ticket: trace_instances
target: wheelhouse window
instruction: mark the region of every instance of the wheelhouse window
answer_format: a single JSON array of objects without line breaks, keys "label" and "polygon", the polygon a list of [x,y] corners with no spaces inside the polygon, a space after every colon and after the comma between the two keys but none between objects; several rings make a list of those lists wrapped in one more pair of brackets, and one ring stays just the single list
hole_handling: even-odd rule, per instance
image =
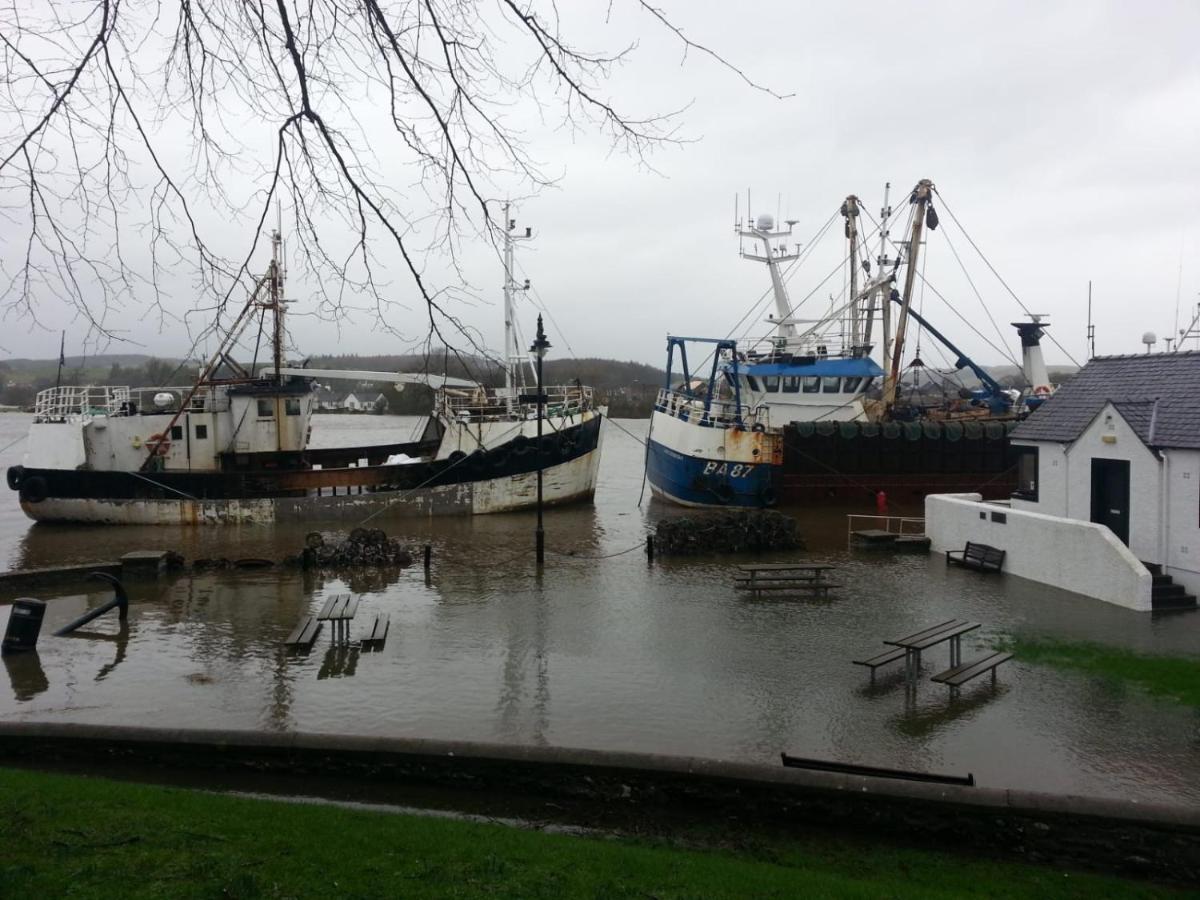
[{"label": "wheelhouse window", "polygon": [[820,386],[820,378],[816,376],[807,376],[803,378],[803,384],[802,391],[805,393],[818,393]]},{"label": "wheelhouse window", "polygon": [[208,436],[207,424],[197,424],[195,427],[195,436],[197,440],[205,440]]},{"label": "wheelhouse window", "polygon": [[766,376],[763,378],[764,390],[768,392],[778,392],[780,385],[780,376]]},{"label": "wheelhouse window", "polygon": [[843,392],[852,394],[857,392],[861,379],[856,377],[848,377],[844,379]]},{"label": "wheelhouse window", "polygon": [[1017,447],[1017,488],[1013,496],[1020,499],[1032,502],[1038,502],[1038,447]]},{"label": "wheelhouse window", "polygon": [[288,416],[299,416],[301,412],[301,403],[299,398],[287,398],[285,401],[285,414]]},{"label": "wheelhouse window", "polygon": [[782,388],[783,392],[792,393],[797,393],[800,389],[800,376],[783,376],[782,381]]},{"label": "wheelhouse window", "polygon": [[268,398],[257,398],[257,414],[259,418],[274,418],[274,404],[272,399]]},{"label": "wheelhouse window", "polygon": [[176,425],[171,427],[171,440],[177,441],[183,439],[183,426]]},{"label": "wheelhouse window", "polygon": [[753,376],[747,375],[746,380],[748,386],[750,390],[757,392],[760,390],[759,384],[757,379]]},{"label": "wheelhouse window", "polygon": [[840,379],[837,377],[826,376],[822,378],[822,392],[828,394],[839,393]]}]

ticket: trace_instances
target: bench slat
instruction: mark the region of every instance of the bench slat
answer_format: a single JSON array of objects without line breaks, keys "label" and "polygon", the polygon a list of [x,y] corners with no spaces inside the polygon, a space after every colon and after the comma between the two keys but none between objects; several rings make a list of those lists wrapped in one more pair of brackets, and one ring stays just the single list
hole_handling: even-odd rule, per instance
[{"label": "bench slat", "polygon": [[342,614],[342,618],[351,619],[355,616],[360,599],[358,596],[347,596],[345,605]]},{"label": "bench slat", "polygon": [[775,584],[747,586],[747,590],[756,593],[762,591],[825,591],[842,587],[842,585],[828,582],[812,583]]},{"label": "bench slat", "polygon": [[896,648],[885,652],[865,660],[852,660],[853,664],[869,667],[873,670],[876,668],[904,658],[906,652],[901,648]]},{"label": "bench slat", "polygon": [[285,646],[300,647],[310,647],[320,632],[321,624],[315,617],[309,616],[301,621],[285,640]]},{"label": "bench slat", "polygon": [[334,609],[335,605],[339,603],[343,595],[334,595],[328,598],[317,615],[317,619],[328,619]]},{"label": "bench slat", "polygon": [[1013,657],[1013,653],[1001,652],[996,652],[985,657],[962,664],[932,676],[932,681],[956,687],[988,671],[992,670]]}]

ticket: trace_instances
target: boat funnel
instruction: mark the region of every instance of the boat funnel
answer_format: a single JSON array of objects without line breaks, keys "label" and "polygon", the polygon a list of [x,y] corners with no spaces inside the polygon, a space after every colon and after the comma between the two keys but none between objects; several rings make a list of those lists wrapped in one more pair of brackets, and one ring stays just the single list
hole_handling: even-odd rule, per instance
[{"label": "boat funnel", "polygon": [[1030,387],[1032,396],[1044,399],[1054,392],[1043,357],[1040,340],[1047,326],[1041,315],[1031,315],[1032,321],[1012,323],[1018,331],[1021,340],[1023,360],[1023,374]]}]

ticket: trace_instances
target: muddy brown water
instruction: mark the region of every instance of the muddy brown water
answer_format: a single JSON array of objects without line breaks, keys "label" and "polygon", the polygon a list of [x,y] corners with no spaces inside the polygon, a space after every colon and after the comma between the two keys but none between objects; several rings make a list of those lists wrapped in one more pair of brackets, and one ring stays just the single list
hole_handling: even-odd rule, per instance
[{"label": "muddy brown water", "polygon": [[[948,663],[945,645],[930,650],[915,693],[907,693],[897,664],[872,683],[850,659],[884,649],[879,642],[954,617],[984,623],[962,643],[966,660],[1015,633],[1097,641],[1138,650],[1200,656],[1200,614],[1151,617],[1017,579],[950,569],[936,556],[847,552],[846,512],[874,513],[869,497],[859,507],[793,510],[810,544],[802,558],[833,563],[840,588],[828,602],[773,599],[750,601],[732,589],[734,557],[661,559],[648,566],[641,548],[647,530],[662,516],[680,514],[642,494],[642,447],[646,421],[608,423],[595,504],[546,511],[548,561],[541,577],[534,572],[532,514],[371,522],[414,547],[432,543],[435,563],[428,581],[420,569],[330,579],[277,569],[219,573],[134,586],[128,628],[102,618],[82,637],[52,638],[49,632],[108,597],[103,591],[53,596],[37,654],[6,658],[0,682],[0,714],[4,719],[393,735],[654,752],[776,764],[781,753],[912,769],[975,774],[979,784],[1192,805],[1200,802],[1200,718],[1194,710],[1097,677],[1016,662],[1003,666],[995,689],[984,676],[954,697],[927,677]],[[0,492],[0,570],[114,558],[132,549],[177,549],[187,557],[279,557],[296,552],[316,521],[274,526],[163,528],[34,525],[21,514],[14,492]],[[334,647],[327,628],[309,655],[291,657],[282,648],[283,637],[333,591],[362,594],[356,632],[370,612],[390,615],[391,633],[379,653]],[[418,425],[414,419],[320,416],[313,439],[327,445],[403,439]],[[20,462],[29,416],[4,413],[0,424],[0,467]]]}]

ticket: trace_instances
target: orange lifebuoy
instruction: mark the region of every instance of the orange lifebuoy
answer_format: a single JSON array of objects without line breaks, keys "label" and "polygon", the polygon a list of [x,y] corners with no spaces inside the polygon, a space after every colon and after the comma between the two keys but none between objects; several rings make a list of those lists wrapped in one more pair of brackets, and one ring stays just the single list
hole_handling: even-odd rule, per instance
[{"label": "orange lifebuoy", "polygon": [[170,442],[164,434],[153,434],[147,439],[146,444],[153,447],[153,454],[160,456],[165,456],[169,452],[170,446]]}]

